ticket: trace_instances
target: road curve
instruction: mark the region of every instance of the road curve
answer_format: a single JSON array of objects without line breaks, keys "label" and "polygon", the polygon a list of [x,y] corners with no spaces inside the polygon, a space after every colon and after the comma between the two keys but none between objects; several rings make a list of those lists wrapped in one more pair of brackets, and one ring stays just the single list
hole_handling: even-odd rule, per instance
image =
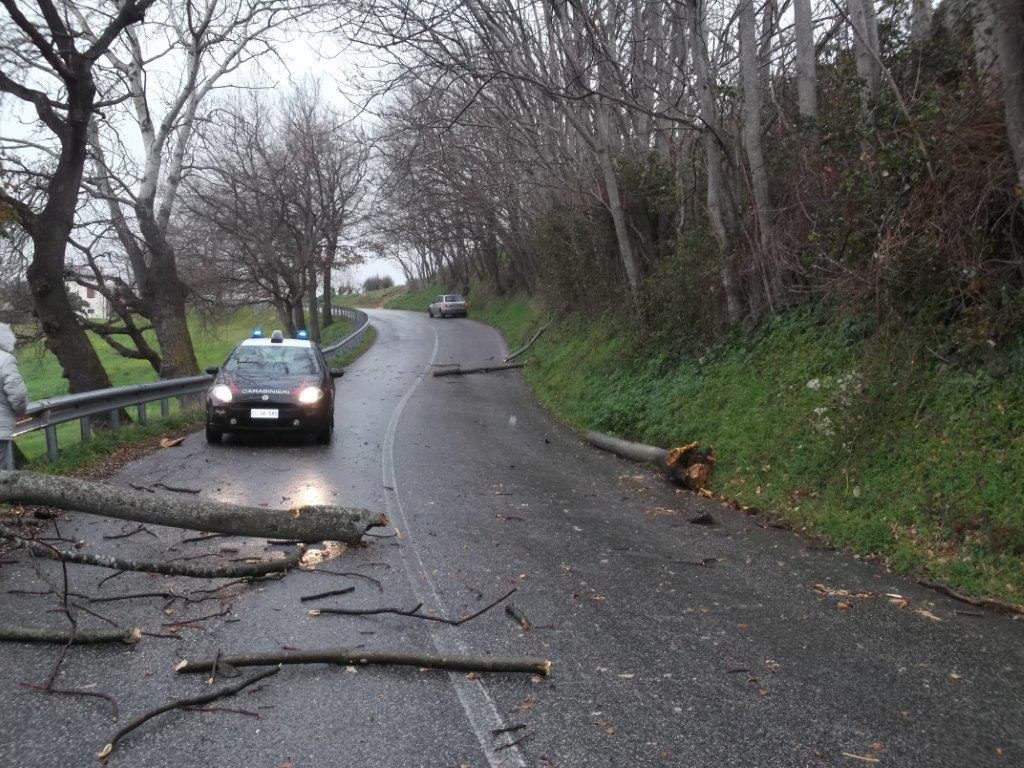
[{"label": "road curve", "polygon": [[[223,702],[251,713],[174,713],[153,721],[124,740],[110,764],[137,766],[412,766],[806,766],[866,764],[852,755],[894,766],[1024,765],[1024,623],[962,605],[788,532],[757,527],[756,520],[669,487],[648,471],[591,449],[537,406],[517,372],[431,379],[429,366],[499,360],[505,348],[495,330],[469,319],[430,320],[423,314],[374,310],[377,343],[340,379],[335,442],[330,446],[246,440],[207,447],[201,435],[128,465],[117,481],[193,487],[221,500],[280,506],[323,501],[384,509],[400,533],[345,553],[330,566],[380,579],[384,594],[362,579],[337,605],[411,607],[417,603],[452,617],[471,611],[516,586],[513,603],[534,626],[524,632],[499,608],[457,628],[400,617],[310,617],[300,595],[351,583],[344,578],[300,573],[241,591],[229,617],[203,621],[180,642],[148,638],[133,650],[75,648],[63,668],[62,687],[95,686],[120,701],[123,720],[172,697],[194,694],[197,681],[173,676],[173,660],[207,654],[342,645],[498,655],[543,655],[555,663],[551,678],[450,675],[406,669],[287,668],[256,693]],[[56,649],[4,644],[0,658],[8,671],[0,685],[0,766],[89,765],[112,726],[103,702],[39,694],[17,683],[46,680]],[[241,556],[259,546],[241,539],[182,544],[183,532],[166,529],[111,542],[101,537],[122,530],[117,522],[75,516],[61,523],[62,536],[83,539],[100,551],[188,557],[204,553]],[[173,608],[170,617],[152,600],[103,604],[107,618],[148,627],[214,612],[216,602]],[[95,594],[154,589],[155,578],[131,573],[99,587],[100,568],[74,570],[75,590]],[[41,610],[40,596],[2,594],[0,608],[8,622],[60,621]],[[39,587],[34,568],[55,580],[55,565],[23,563],[0,570],[5,589]],[[876,594],[872,597],[820,596],[815,585]],[[686,523],[697,511],[710,511],[720,524],[709,528]],[[901,609],[884,594],[901,594],[910,604]],[[491,732],[522,724],[527,728],[494,737]],[[188,579],[172,581],[181,589],[200,586]]]}]

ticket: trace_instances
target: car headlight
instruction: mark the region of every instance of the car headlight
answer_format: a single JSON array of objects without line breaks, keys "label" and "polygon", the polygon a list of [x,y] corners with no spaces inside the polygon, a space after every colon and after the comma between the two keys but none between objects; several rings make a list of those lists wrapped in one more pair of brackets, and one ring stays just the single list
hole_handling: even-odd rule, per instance
[{"label": "car headlight", "polygon": [[319,401],[324,397],[324,393],[322,389],[314,386],[310,386],[303,389],[300,393],[298,399],[301,404],[313,404]]},{"label": "car headlight", "polygon": [[231,403],[233,396],[231,389],[225,385],[218,385],[213,387],[210,393],[213,400],[223,403]]}]

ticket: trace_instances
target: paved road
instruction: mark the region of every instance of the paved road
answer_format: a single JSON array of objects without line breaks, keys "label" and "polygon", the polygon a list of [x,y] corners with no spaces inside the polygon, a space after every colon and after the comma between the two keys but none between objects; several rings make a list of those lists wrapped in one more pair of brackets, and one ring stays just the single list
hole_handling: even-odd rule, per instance
[{"label": "paved road", "polygon": [[[1024,765],[1024,623],[993,614],[971,615],[964,606],[787,532],[761,528],[751,518],[672,489],[647,471],[586,447],[536,405],[517,373],[435,379],[425,375],[430,364],[486,362],[502,355],[503,344],[494,330],[470,320],[433,321],[414,313],[374,311],[378,341],[339,384],[336,442],[330,447],[249,441],[208,448],[200,436],[129,465],[118,480],[198,487],[213,498],[274,506],[323,501],[386,509],[401,538],[378,539],[331,562],[329,567],[379,578],[383,595],[367,581],[301,573],[240,591],[227,617],[201,622],[208,630],[181,629],[184,641],[147,639],[133,649],[74,649],[59,684],[105,691],[117,697],[125,717],[203,687],[198,680],[176,678],[170,668],[183,655],[325,645],[416,648],[481,654],[544,655],[555,662],[551,678],[452,675],[404,669],[289,668],[257,691],[223,703],[255,713],[174,713],[153,721],[125,740],[110,764],[128,766],[474,766],[819,766],[867,764],[843,752],[894,766]],[[104,702],[43,695],[17,683],[46,680],[55,649],[5,644],[0,650],[0,766],[88,766],[112,727]],[[299,595],[352,583],[358,590],[336,603],[360,607],[425,605],[455,617],[516,586],[515,605],[535,626],[524,633],[499,608],[457,628],[400,617],[309,617]],[[90,549],[188,557],[228,546],[246,552],[263,549],[258,541],[180,542],[188,534],[167,529],[115,541],[101,539],[123,526],[78,515],[59,524],[63,536],[87,540]],[[214,612],[216,603],[170,607],[155,599],[102,605],[104,615],[155,630],[160,623]],[[99,587],[100,569],[73,568],[74,589],[93,594],[204,586],[193,581],[128,574]],[[8,621],[60,621],[53,598],[2,594],[0,608]],[[0,568],[3,589],[40,583],[34,569],[55,580],[53,563]],[[819,596],[814,585],[880,594],[874,598]],[[698,511],[710,511],[721,523],[713,528],[686,524]],[[884,593],[898,593],[910,600],[907,609],[890,604]],[[521,724],[527,728],[494,738],[490,731]],[[713,556],[713,568],[689,564]],[[525,735],[519,746],[495,749]],[[940,622],[913,612],[925,608]]]}]

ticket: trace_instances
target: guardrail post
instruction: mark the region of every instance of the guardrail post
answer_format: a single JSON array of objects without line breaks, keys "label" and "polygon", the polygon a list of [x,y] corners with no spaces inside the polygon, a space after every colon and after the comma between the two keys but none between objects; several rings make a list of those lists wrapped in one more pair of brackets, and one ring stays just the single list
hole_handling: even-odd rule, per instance
[{"label": "guardrail post", "polygon": [[120,426],[120,409],[114,409],[109,412],[111,429],[114,434],[118,433]]},{"label": "guardrail post", "polygon": [[13,439],[5,445],[0,442],[0,468],[7,470],[15,470],[15,445]]},{"label": "guardrail post", "polygon": [[160,401],[160,412],[162,418],[166,418],[169,416],[170,408],[170,403],[168,398],[162,398]]},{"label": "guardrail post", "polygon": [[47,457],[51,461],[56,461],[59,457],[59,449],[56,428],[54,425],[47,425],[45,428],[45,433]]},{"label": "guardrail post", "polygon": [[81,443],[87,443],[91,438],[91,425],[92,421],[90,416],[85,416],[80,419],[80,425]]},{"label": "guardrail post", "polygon": [[141,403],[137,405],[137,422],[141,425],[146,425],[148,422],[147,403]]}]

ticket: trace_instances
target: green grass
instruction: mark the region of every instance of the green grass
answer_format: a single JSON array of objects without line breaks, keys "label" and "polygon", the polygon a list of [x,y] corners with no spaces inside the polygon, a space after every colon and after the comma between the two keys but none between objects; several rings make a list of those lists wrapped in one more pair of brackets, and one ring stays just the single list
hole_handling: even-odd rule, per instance
[{"label": "green grass", "polygon": [[406,290],[403,285],[390,288],[353,294],[342,294],[334,296],[333,300],[336,305],[359,308],[374,308],[384,306],[392,297],[400,295]]},{"label": "green grass", "polygon": [[407,288],[403,286],[401,292],[397,292],[390,296],[383,306],[389,309],[395,309],[410,310],[426,312],[429,305],[435,296],[453,291],[441,284],[429,284],[421,287]]},{"label": "green grass", "polygon": [[[966,591],[1024,602],[1024,348],[1009,350],[985,370],[970,373],[929,354],[926,332],[902,328],[867,338],[849,322],[803,310],[778,317],[751,338],[734,337],[699,357],[678,357],[650,342],[643,343],[615,317],[568,316],[553,325],[528,354],[524,375],[544,405],[572,425],[669,447],[697,440],[716,449],[717,460],[711,488],[717,493],[785,520],[798,528],[865,556],[877,556],[896,572],[946,581]],[[513,350],[528,340],[544,320],[540,308],[528,298],[500,299],[473,293],[471,316],[497,326]],[[420,309],[442,288],[431,286],[390,301],[388,307]]]},{"label": "green grass", "polygon": [[365,332],[357,347],[349,351],[340,353],[328,358],[328,362],[332,367],[343,368],[349,365],[357,359],[369,349],[376,339],[376,330],[371,326]]}]

